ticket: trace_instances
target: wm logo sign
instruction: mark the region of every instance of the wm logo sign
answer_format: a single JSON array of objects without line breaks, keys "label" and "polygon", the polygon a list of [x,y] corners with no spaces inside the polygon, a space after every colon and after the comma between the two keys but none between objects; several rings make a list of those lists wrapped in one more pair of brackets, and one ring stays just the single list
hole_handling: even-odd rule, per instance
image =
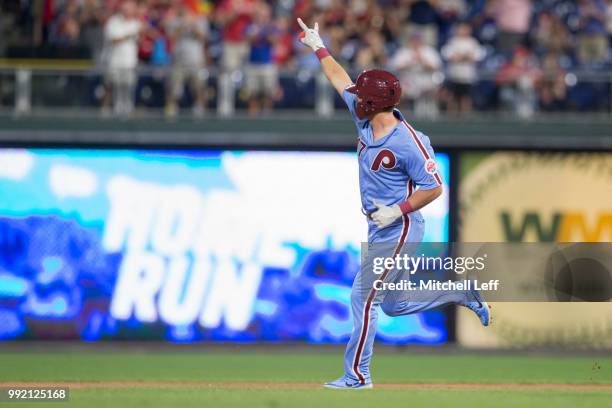
[{"label": "wm logo sign", "polygon": [[513,217],[508,211],[501,211],[500,218],[502,229],[507,242],[524,242],[528,241],[543,242],[607,242],[612,241],[612,212],[597,213],[594,218],[585,216],[583,212],[557,212],[544,216],[536,211],[526,212],[523,216]]}]

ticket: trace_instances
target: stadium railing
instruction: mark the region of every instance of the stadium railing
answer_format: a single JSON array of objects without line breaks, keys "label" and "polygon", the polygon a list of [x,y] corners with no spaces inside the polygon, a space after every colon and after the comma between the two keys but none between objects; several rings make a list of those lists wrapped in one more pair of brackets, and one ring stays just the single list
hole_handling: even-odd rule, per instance
[{"label": "stadium railing", "polygon": [[[104,85],[105,74],[103,70],[78,62],[59,65],[38,61],[35,65],[28,61],[0,60],[0,111],[24,115],[40,112],[71,111],[75,110],[95,113],[100,109],[105,90]],[[306,69],[279,71],[279,84],[280,92],[276,93],[274,112],[287,111],[314,113],[322,118],[332,116],[335,110],[343,108],[343,103],[320,72]],[[564,111],[612,114],[612,72],[576,72],[566,72],[563,78],[568,92]],[[245,85],[245,75],[244,71],[224,72],[213,69],[203,71],[208,91],[208,108],[210,112],[222,117],[228,117],[247,108],[248,102]],[[164,111],[170,67],[145,66],[138,69],[138,79],[135,91],[135,105],[139,114],[161,115]],[[476,113],[504,110],[499,101],[499,88],[495,83],[495,72],[481,71],[472,91]],[[179,104],[184,108],[191,106],[192,96],[187,88]],[[444,76],[439,74],[434,78],[440,86],[444,83]]]}]

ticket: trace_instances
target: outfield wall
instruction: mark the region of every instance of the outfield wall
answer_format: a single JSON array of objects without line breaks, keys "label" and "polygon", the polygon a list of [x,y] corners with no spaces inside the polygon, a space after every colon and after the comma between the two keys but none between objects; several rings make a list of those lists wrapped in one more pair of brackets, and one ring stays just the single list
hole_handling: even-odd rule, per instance
[{"label": "outfield wall", "polygon": [[[1,145],[109,146],[132,147],[136,146],[186,148],[276,149],[280,148],[320,150],[354,150],[356,136],[354,126],[347,111],[326,119],[306,115],[284,115],[255,119],[245,116],[226,118],[211,117],[198,120],[188,117],[166,120],[158,116],[129,119],[102,118],[77,111],[47,116],[8,116],[0,114],[0,141]],[[596,151],[612,151],[612,119],[608,116],[567,115],[548,116],[527,121],[518,121],[512,117],[497,115],[450,119],[420,120],[410,121],[415,127],[431,137],[437,149],[461,150],[468,149],[494,149]]]},{"label": "outfield wall", "polygon": [[[1,122],[0,190],[3,198],[0,210],[0,339],[54,338],[106,339],[162,339],[172,341],[203,341],[344,343],[351,326],[348,312],[349,288],[358,263],[359,240],[365,239],[365,224],[359,211],[353,133],[342,121],[331,126],[331,134],[321,132],[322,123],[305,126],[306,120],[294,120],[294,132],[285,133],[289,124],[251,121],[213,122],[198,135],[196,122],[116,121],[68,120],[60,119],[13,119]],[[469,136],[470,125],[456,124],[455,129],[439,127],[439,134],[430,133],[447,186],[445,195],[428,213],[428,241],[611,241],[609,185],[612,174],[611,155],[593,152],[612,148],[606,129],[596,124],[580,129],[571,126],[562,131],[549,124],[520,125],[513,136],[491,137],[492,123]],[[555,344],[610,347],[610,304],[521,305],[507,303],[496,307],[502,324],[484,333],[470,314],[442,312],[392,319],[381,313],[378,341],[392,344],[458,342],[469,347],[507,347]],[[512,128],[502,123],[498,128],[505,135]],[[582,144],[592,153],[578,153],[576,148]],[[501,223],[502,215],[512,220],[510,227]],[[540,150],[520,153],[527,145]],[[490,148],[509,148],[514,154]],[[529,320],[519,317],[531,312]]]}]

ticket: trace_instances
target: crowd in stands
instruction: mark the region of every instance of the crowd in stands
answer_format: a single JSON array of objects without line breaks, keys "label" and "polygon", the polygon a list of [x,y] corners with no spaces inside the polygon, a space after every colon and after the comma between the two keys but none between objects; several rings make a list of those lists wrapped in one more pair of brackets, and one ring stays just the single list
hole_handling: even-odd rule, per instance
[{"label": "crowd in stands", "polygon": [[310,25],[317,20],[325,43],[332,54],[354,73],[370,67],[386,67],[396,73],[402,82],[404,102],[419,115],[435,116],[440,109],[451,112],[470,112],[475,94],[488,89],[474,89],[477,83],[484,81],[494,90],[496,103],[514,111],[518,115],[528,117],[536,110],[557,111],[575,107],[568,96],[568,88],[576,79],[567,72],[607,73],[612,71],[612,0],[271,0],[138,0],[0,0],[1,10],[11,16],[20,35],[17,39],[32,46],[58,49],[85,48],[92,59],[105,70],[108,89],[105,106],[113,106],[117,113],[130,114],[137,65],[168,66],[166,113],[171,116],[177,114],[177,101],[187,85],[194,95],[193,113],[199,115],[206,109],[206,68],[221,72],[244,71],[249,110],[252,114],[271,109],[279,92],[278,71],[290,69],[318,69],[317,58],[297,41],[299,30],[295,20],[299,15]]}]

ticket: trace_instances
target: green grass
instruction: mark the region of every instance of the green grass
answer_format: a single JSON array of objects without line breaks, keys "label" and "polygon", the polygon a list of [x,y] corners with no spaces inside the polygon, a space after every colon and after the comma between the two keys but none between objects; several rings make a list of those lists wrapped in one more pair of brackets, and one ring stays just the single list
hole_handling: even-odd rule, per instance
[{"label": "green grass", "polygon": [[[281,352],[231,352],[225,351],[203,352],[110,352],[42,353],[38,352],[0,353],[0,381],[155,381],[254,382],[322,382],[341,375],[342,353],[315,350],[301,353]],[[611,405],[612,393],[604,391],[504,390],[381,390],[351,392],[320,389],[291,389],[162,388],[158,389],[103,388],[99,389],[73,389],[69,404],[48,404],[37,402],[31,406],[110,407],[235,407],[318,407],[325,408],[386,406],[401,407],[475,407],[602,407]],[[575,357],[520,355],[486,355],[391,353],[386,352],[375,355],[372,370],[375,383],[522,383],[612,384],[612,357]],[[18,407],[26,407],[28,403],[20,403]],[[593,369],[594,362],[602,368]]]},{"label": "green grass", "polygon": [[147,390],[119,390],[111,392],[93,389],[79,391],[70,402],[97,407],[117,407],[121,406],[132,407],[175,407],[180,408],[199,407],[323,407],[396,407],[400,408],[427,407],[507,407],[605,407],[610,405],[611,394],[602,393],[558,392],[527,391],[518,393],[514,391],[423,391],[379,390],[350,392],[331,390],[293,390],[283,389],[274,391],[264,390],[250,390],[240,391],[224,389],[212,390],[184,389],[174,389],[151,392]]}]

